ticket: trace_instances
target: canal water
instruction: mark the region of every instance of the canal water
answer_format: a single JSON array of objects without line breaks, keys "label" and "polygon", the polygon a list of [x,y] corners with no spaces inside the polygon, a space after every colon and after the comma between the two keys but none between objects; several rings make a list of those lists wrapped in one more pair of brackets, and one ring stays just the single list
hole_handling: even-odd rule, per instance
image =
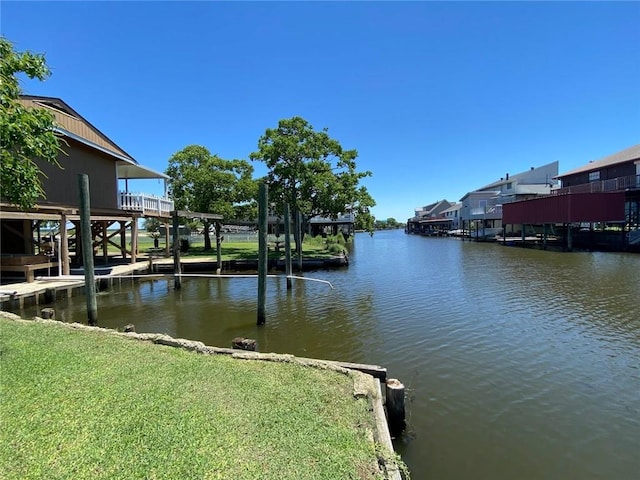
[{"label": "canal water", "polygon": [[[304,275],[330,281],[335,289],[321,283],[294,281],[294,289],[288,293],[284,279],[268,280],[267,325],[256,328],[256,279],[184,279],[181,291],[174,291],[170,280],[147,281],[99,294],[99,324],[117,329],[134,322],[137,332],[158,332],[227,347],[234,336],[257,338],[260,351],[383,365],[407,386],[408,431],[394,443],[416,479],[637,479],[640,471],[640,255],[613,253],[560,253],[449,239],[412,236],[397,230],[356,235],[348,269],[308,272]],[[86,322],[85,302],[81,296],[58,303],[56,315],[67,321]]]}]

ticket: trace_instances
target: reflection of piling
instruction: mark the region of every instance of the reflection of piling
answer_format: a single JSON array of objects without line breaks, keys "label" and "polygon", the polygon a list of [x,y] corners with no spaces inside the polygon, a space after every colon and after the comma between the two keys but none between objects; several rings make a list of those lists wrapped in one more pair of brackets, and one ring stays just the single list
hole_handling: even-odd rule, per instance
[{"label": "reflection of piling", "polygon": [[388,379],[386,382],[386,405],[388,422],[390,431],[393,436],[397,436],[403,432],[406,426],[405,415],[405,387],[398,379]]}]

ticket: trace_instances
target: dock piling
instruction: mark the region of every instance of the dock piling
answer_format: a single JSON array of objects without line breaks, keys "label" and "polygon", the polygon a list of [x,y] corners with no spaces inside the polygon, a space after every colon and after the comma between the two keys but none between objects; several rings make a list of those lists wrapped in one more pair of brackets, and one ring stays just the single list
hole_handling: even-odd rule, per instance
[{"label": "dock piling", "polygon": [[85,292],[87,304],[87,312],[89,325],[93,326],[97,325],[97,307],[95,277],[93,254],[93,235],[91,227],[90,208],[90,199],[89,178],[87,174],[78,174],[79,201],[80,207],[80,222],[81,240],[85,281]]},{"label": "dock piling", "polygon": [[401,434],[405,429],[406,425],[405,414],[405,387],[398,379],[388,379],[386,383],[386,409],[390,432],[394,436]]}]

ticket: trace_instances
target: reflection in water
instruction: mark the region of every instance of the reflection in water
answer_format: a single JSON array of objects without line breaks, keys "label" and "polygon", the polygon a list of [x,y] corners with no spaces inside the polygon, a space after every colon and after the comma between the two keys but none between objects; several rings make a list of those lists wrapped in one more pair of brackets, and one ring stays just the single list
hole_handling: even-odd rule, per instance
[{"label": "reflection in water", "polygon": [[[640,440],[640,323],[640,255],[601,253],[557,253],[446,239],[411,236],[395,231],[356,236],[348,269],[310,272],[305,275],[330,281],[336,289],[314,282],[294,281],[294,291],[287,291],[285,279],[268,279],[267,325],[256,327],[257,279],[183,279],[183,289],[175,291],[167,280],[148,281],[102,293],[98,298],[100,325],[117,328],[133,322],[138,332],[153,331],[227,347],[235,336],[256,338],[260,350],[384,365],[408,387],[409,431],[395,442],[416,479],[469,478],[479,479],[548,478],[635,478],[640,466],[637,454]],[[79,297],[56,305],[57,316],[65,321],[86,321],[85,300]]]}]

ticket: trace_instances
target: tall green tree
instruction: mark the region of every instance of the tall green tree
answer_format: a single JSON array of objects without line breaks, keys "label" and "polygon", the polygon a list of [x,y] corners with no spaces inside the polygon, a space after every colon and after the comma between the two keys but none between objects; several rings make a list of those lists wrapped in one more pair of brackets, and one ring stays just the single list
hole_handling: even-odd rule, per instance
[{"label": "tall green tree", "polygon": [[50,73],[43,55],[26,52],[20,53],[15,51],[12,43],[4,37],[0,37],[0,195],[3,199],[24,209],[32,207],[37,199],[45,196],[41,182],[42,173],[34,160],[38,159],[57,164],[57,157],[61,149],[58,137],[54,132],[55,122],[53,115],[45,110],[23,106],[18,100],[21,92],[18,75],[23,74],[32,79],[44,80],[49,77]]},{"label": "tall green tree", "polygon": [[[364,186],[359,184],[362,179],[371,176],[371,171],[358,172],[355,160],[358,155],[357,150],[344,150],[338,141],[330,137],[326,128],[318,132],[304,119],[300,117],[280,120],[276,129],[267,129],[264,135],[259,139],[257,151],[250,154],[250,160],[264,162],[268,169],[266,180],[269,186],[270,201],[275,202],[280,209],[284,203],[288,202],[292,211],[300,213],[302,218],[301,232],[305,231],[309,220],[316,215],[336,218],[340,213],[353,212],[368,231],[373,232],[373,218],[370,213],[370,207],[374,206],[375,202]],[[296,245],[299,250],[302,238],[296,238]]]},{"label": "tall green tree", "polygon": [[[191,145],[175,153],[170,159],[166,173],[169,177],[168,187],[177,209],[200,213],[220,214],[226,219],[245,219],[247,215],[255,217],[255,199],[257,195],[257,183],[252,179],[253,167],[247,160],[225,160],[211,154],[209,150],[203,146]],[[204,220],[205,250],[211,250],[210,232],[210,221]]]}]

